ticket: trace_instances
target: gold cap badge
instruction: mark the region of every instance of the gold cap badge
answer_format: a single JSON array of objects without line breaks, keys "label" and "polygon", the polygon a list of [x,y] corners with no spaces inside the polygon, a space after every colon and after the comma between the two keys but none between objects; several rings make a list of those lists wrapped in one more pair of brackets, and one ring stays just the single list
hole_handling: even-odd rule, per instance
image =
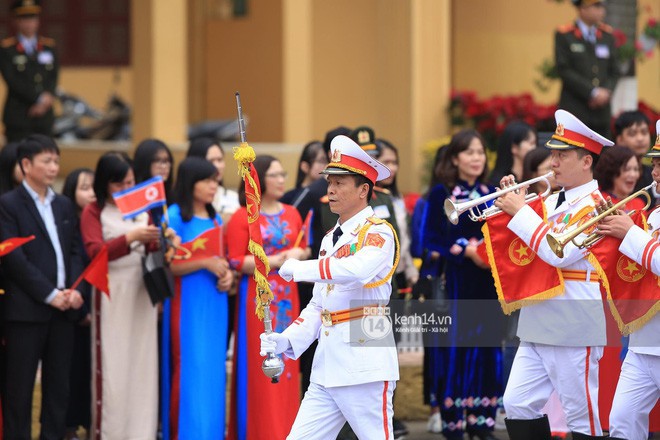
[{"label": "gold cap badge", "polygon": [[341,160],[341,152],[337,149],[335,149],[332,154],[331,158],[331,162],[335,163],[339,163]]}]

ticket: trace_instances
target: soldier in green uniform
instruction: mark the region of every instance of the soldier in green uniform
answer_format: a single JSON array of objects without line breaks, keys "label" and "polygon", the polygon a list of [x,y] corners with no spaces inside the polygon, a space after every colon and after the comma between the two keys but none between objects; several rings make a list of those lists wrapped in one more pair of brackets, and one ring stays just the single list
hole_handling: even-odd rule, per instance
[{"label": "soldier in green uniform", "polygon": [[611,27],[601,23],[605,15],[604,1],[596,0],[571,0],[577,10],[577,19],[572,23],[560,27],[555,34],[555,59],[557,71],[562,81],[562,86],[559,104],[559,108],[567,110],[594,130],[606,138],[610,138],[611,96],[618,79],[618,70],[615,58],[615,41]]},{"label": "soldier in green uniform", "polygon": [[19,141],[30,134],[36,133],[52,135],[54,116],[52,107],[55,97],[59,68],[54,39],[38,36],[40,7],[38,0],[18,0],[13,2],[11,7],[17,32],[15,36],[6,38],[0,42],[0,71],[7,85],[7,95],[3,115],[6,136],[8,141]]}]

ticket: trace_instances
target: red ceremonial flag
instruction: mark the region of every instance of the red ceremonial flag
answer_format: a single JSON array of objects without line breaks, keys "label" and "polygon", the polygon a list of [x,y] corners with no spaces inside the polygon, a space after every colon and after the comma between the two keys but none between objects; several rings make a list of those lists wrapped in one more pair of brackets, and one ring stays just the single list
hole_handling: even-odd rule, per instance
[{"label": "red ceremonial flag", "polygon": [[477,245],[476,252],[479,257],[480,257],[483,262],[490,265],[489,262],[487,249],[486,245],[485,240],[483,240]]},{"label": "red ceremonial flag", "polygon": [[260,320],[264,319],[264,309],[274,297],[267,277],[270,271],[268,259],[263,248],[261,230],[259,221],[261,192],[257,173],[252,163],[256,157],[254,150],[246,142],[242,142],[240,146],[234,148],[234,158],[239,166],[239,175],[243,178],[245,185],[246,206],[248,221],[249,240],[248,249],[255,259],[254,279],[257,287],[256,292],[256,314]]},{"label": "red ceremonial flag", "polygon": [[108,277],[108,251],[107,246],[104,245],[99,253],[94,258],[83,272],[74,283],[71,287],[72,290],[78,286],[83,279],[88,282],[98,290],[110,296]]},{"label": "red ceremonial flag", "polygon": [[[537,256],[533,250],[514,233],[506,227],[512,217],[504,212],[495,216],[489,217],[482,228],[487,253],[499,300],[505,314],[509,314],[525,305],[554,297],[563,293],[564,289],[563,278],[559,269],[550,265]],[[543,200],[539,198],[528,204],[546,222],[547,217]]]},{"label": "red ceremonial flag", "polygon": [[217,226],[204,232],[188,242],[180,244],[180,247],[189,251],[189,257],[186,257],[187,253],[178,250],[172,263],[177,263],[202,259],[213,257],[220,257],[224,256],[223,245],[223,237],[222,226]]},{"label": "red ceremonial flag", "polygon": [[17,248],[30,241],[31,241],[36,237],[33,235],[26,237],[18,237],[10,238],[0,243],[0,257],[8,254]]},{"label": "red ceremonial flag", "polygon": [[[601,288],[605,290],[611,312],[621,332],[626,335],[640,328],[650,320],[660,308],[660,278],[648,268],[630,259],[619,251],[621,240],[607,235],[590,248],[588,257],[589,261],[595,268],[601,279]],[[634,213],[631,217],[636,225],[648,231],[645,212],[641,211]]]},{"label": "red ceremonial flag", "polygon": [[122,214],[124,219],[128,219],[136,216],[155,207],[164,206],[166,203],[166,197],[164,183],[161,176],[157,176],[131,188],[114,193],[113,198],[116,205]]},{"label": "red ceremonial flag", "polygon": [[[251,179],[251,184],[245,184],[246,200],[246,206],[248,215],[249,231],[250,241],[254,243],[263,253],[263,243],[260,224],[259,222],[261,193],[258,175],[252,163],[250,163],[249,167]],[[255,261],[256,267],[255,271],[266,277],[270,271],[270,269],[267,258],[263,259],[255,255]]]}]

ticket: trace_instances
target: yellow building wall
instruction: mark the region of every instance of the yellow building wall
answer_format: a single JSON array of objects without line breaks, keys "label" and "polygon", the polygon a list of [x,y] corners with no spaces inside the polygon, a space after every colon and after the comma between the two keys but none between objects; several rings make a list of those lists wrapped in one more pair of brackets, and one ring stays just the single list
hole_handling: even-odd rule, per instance
[{"label": "yellow building wall", "polygon": [[[474,90],[481,99],[497,94],[501,95],[531,92],[538,102],[546,104],[557,103],[560,90],[560,81],[555,81],[547,92],[541,92],[533,84],[540,76],[537,68],[544,59],[554,59],[554,30],[560,25],[575,20],[576,12],[570,1],[566,0],[562,3],[551,1],[508,0],[453,0],[452,35],[453,83],[456,90]],[[660,109],[660,51],[656,48],[653,58],[637,64],[639,98]],[[660,17],[660,3],[656,0],[639,0],[639,32],[649,16]],[[652,11],[651,15],[644,12],[647,7]]]},{"label": "yellow building wall", "polygon": [[283,136],[283,123],[282,116],[283,108],[282,85],[283,79],[282,32],[282,0],[249,0],[248,5],[248,16],[239,18],[225,19],[210,16],[205,25],[205,39],[206,53],[204,59],[206,86],[206,103],[205,116],[210,119],[236,118],[235,92],[240,91],[244,113],[248,118],[248,141],[281,141]]},{"label": "yellow building wall", "polygon": [[[652,56],[648,59],[642,62],[638,62],[636,66],[638,83],[638,93],[639,99],[650,105],[656,110],[660,110],[660,49],[657,44]],[[660,18],[660,0],[638,0],[642,11],[649,10],[648,14],[644,12],[639,14],[638,23],[638,28],[640,32],[643,28],[650,17]]]}]

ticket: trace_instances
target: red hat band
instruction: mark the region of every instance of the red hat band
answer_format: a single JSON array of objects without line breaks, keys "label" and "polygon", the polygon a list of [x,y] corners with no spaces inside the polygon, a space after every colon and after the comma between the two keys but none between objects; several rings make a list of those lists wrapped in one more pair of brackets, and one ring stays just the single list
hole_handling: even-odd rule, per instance
[{"label": "red hat band", "polygon": [[559,140],[573,146],[583,148],[596,154],[600,154],[604,145],[592,139],[577,132],[566,129],[562,127],[558,127],[556,132],[552,136],[552,138]]},{"label": "red hat band", "polygon": [[330,162],[327,167],[342,168],[357,174],[363,175],[375,184],[378,174],[377,170],[366,162],[349,155],[343,154],[341,156],[340,162]]}]

